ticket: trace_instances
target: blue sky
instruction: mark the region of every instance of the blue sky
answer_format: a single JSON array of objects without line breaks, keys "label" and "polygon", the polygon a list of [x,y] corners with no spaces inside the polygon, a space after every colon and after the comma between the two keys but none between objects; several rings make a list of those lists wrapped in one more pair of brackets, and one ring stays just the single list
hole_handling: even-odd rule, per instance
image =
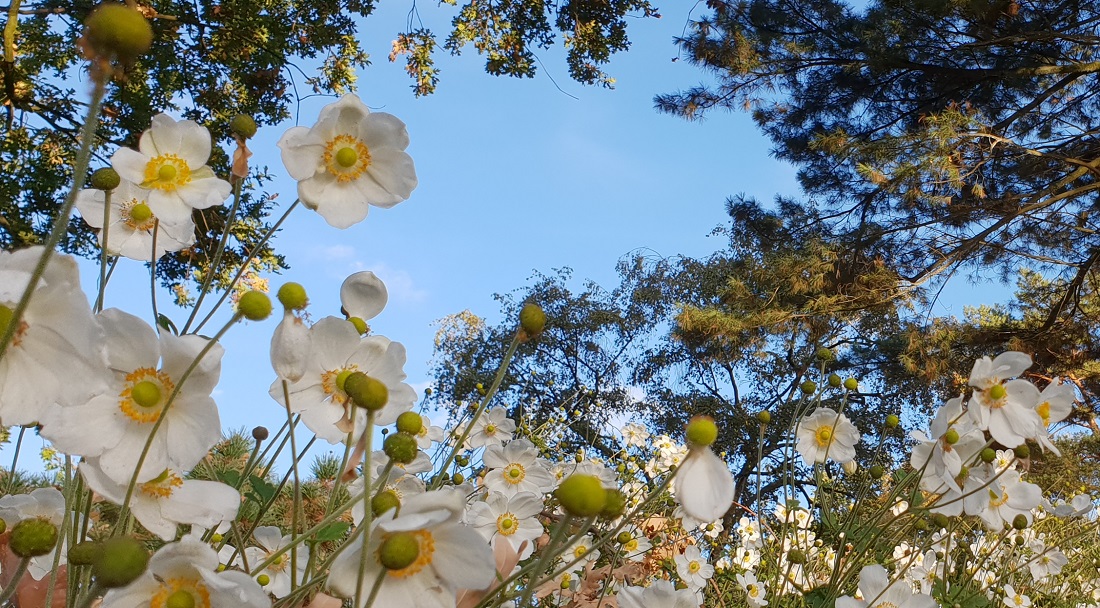
[{"label": "blue sky", "polygon": [[[273,290],[287,280],[302,283],[310,294],[313,319],[339,313],[338,289],[345,276],[360,270],[374,270],[389,286],[390,305],[371,323],[373,330],[407,346],[409,382],[419,390],[427,385],[435,320],[466,309],[496,322],[498,307],[491,295],[524,286],[533,272],[571,266],[577,286],[586,278],[610,287],[616,283],[614,265],[621,256],[641,249],[654,256],[704,256],[725,244],[707,233],[725,221],[724,200],[740,192],[764,200],[798,193],[793,168],[774,160],[746,114],[713,113],[699,123],[655,113],[652,96],[697,83],[706,76],[677,57],[672,38],[683,31],[688,9],[664,11],[664,18],[632,21],[633,49],[616,57],[607,69],[618,81],[613,91],[572,83],[559,49],[539,53],[544,67],[535,79],[496,78],[483,73],[483,60],[469,47],[461,57],[440,56],[441,82],[435,95],[414,99],[403,64],[386,61],[394,35],[404,29],[408,14],[398,3],[383,3],[361,28],[361,39],[374,64],[360,73],[359,94],[372,110],[393,113],[407,123],[420,184],[409,200],[389,210],[373,209],[365,222],[343,231],[333,229],[309,209],[296,209],[275,242],[292,267],[282,275],[270,277]],[[235,327],[226,338],[222,380],[216,392],[224,427],[279,426],[285,417],[266,392],[274,376],[268,361],[268,344],[277,319]],[[107,304],[149,317],[148,275],[141,263],[123,261],[108,291]],[[262,130],[251,144],[254,164],[267,164],[279,178],[269,189],[283,206],[295,200],[295,186],[282,167],[274,144],[291,123]],[[427,26],[445,34],[453,10],[429,5],[420,13]],[[330,98],[315,97],[301,101],[296,124],[310,125]],[[161,294],[161,310],[180,323],[187,315]],[[96,270],[89,263],[84,270],[84,283],[93,294]]]}]

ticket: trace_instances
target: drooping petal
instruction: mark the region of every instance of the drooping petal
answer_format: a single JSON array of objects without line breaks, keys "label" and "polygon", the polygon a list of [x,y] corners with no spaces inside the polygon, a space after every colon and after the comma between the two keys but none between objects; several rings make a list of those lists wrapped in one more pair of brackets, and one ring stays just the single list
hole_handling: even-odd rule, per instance
[{"label": "drooping petal", "polygon": [[385,285],[372,271],[362,271],[348,276],[341,285],[340,296],[342,306],[349,316],[358,317],[365,321],[372,319],[382,311],[388,301],[388,293]]},{"label": "drooping petal", "polygon": [[674,485],[677,499],[687,515],[704,522],[716,521],[730,509],[735,493],[734,480],[726,463],[708,448],[696,448],[691,451],[674,476]]}]

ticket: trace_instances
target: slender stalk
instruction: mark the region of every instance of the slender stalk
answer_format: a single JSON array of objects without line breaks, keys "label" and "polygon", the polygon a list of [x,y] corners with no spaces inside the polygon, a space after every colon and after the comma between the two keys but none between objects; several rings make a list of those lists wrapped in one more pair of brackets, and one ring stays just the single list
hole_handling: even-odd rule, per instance
[{"label": "slender stalk", "polygon": [[[361,600],[366,568],[368,564],[368,547],[370,540],[373,513],[369,499],[364,507],[364,518],[359,527],[364,530],[358,575],[354,602],[354,606],[361,606]],[[370,411],[367,415],[367,423],[364,432],[365,447],[363,457],[363,474],[366,495],[370,496],[373,488],[373,472],[371,468],[373,433],[375,411]],[[372,602],[382,581],[378,581],[370,594]]]},{"label": "slender stalk", "polygon": [[107,247],[109,235],[110,217],[110,208],[112,195],[113,191],[109,190],[104,192],[105,199],[104,204],[103,221],[101,231],[101,248],[100,269],[98,291],[94,312],[98,313],[102,311],[107,281],[107,267],[109,254]]},{"label": "slender stalk", "polygon": [[152,235],[152,255],[150,263],[150,289],[153,320],[153,325],[159,335],[161,328],[160,319],[158,311],[156,294],[157,290],[156,277],[157,256],[156,255],[156,243],[159,231],[159,219],[155,220]]},{"label": "slender stalk", "polygon": [[291,593],[298,587],[297,572],[297,563],[298,553],[296,540],[299,523],[299,511],[301,507],[301,490],[298,466],[298,454],[293,421],[294,417],[290,407],[289,384],[285,379],[281,382],[290,430],[291,451],[295,456],[292,460],[293,486],[291,521],[291,535],[292,547],[290,556],[291,578]]},{"label": "slender stalk", "polygon": [[213,260],[208,267],[198,296],[188,319],[181,332],[186,333],[195,319],[203,301],[210,289],[217,269],[220,264],[231,229],[236,217],[241,197],[242,179],[234,179],[233,184],[233,202],[226,219]]},{"label": "slender stalk", "polygon": [[18,433],[11,464],[8,475],[8,482],[5,494],[10,494],[13,492],[15,481],[16,468],[21,450],[21,446],[27,427],[21,426]]},{"label": "slender stalk", "polygon": [[0,606],[5,605],[14,594],[22,577],[25,575],[31,558],[21,558],[15,571],[12,575],[11,581],[6,588],[0,591]]}]

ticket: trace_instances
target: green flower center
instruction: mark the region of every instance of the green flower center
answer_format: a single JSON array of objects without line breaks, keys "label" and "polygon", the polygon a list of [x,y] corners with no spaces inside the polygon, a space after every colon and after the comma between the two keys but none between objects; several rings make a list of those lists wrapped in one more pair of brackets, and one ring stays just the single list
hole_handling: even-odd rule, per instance
[{"label": "green flower center", "polygon": [[155,383],[147,380],[136,383],[131,390],[131,396],[134,402],[142,407],[148,408],[156,406],[161,401],[161,392],[160,387]]},{"label": "green flower center", "polygon": [[401,570],[408,567],[414,563],[419,555],[419,542],[414,534],[406,532],[398,532],[387,537],[382,543],[378,551],[379,562],[388,570]]},{"label": "green flower center", "polygon": [[165,604],[165,608],[194,608],[196,604],[194,597],[190,592],[181,589],[176,591],[169,596]]},{"label": "green flower center", "polygon": [[829,426],[821,426],[816,433],[816,441],[819,447],[824,447],[830,445],[833,437],[833,429]]},{"label": "green flower center", "polygon": [[139,203],[130,209],[130,217],[132,221],[139,224],[147,221],[154,215],[147,204],[143,203]]},{"label": "green flower center", "polygon": [[167,182],[173,181],[176,177],[178,173],[177,168],[171,164],[162,164],[157,171],[157,176],[159,180]]},{"label": "green flower center", "polygon": [[341,391],[345,391],[345,386],[347,378],[354,372],[354,370],[344,369],[337,375],[336,380],[336,385],[337,389]]},{"label": "green flower center", "polygon": [[989,388],[988,394],[990,398],[995,401],[1002,399],[1008,394],[1004,386],[1000,384],[997,384]]},{"label": "green flower center", "polygon": [[261,586],[267,586],[270,582],[270,577],[266,574],[260,574],[257,578],[257,583]]},{"label": "green flower center", "polygon": [[349,168],[355,165],[358,160],[358,155],[355,149],[348,147],[343,147],[338,150],[335,155],[336,163],[345,168]]}]

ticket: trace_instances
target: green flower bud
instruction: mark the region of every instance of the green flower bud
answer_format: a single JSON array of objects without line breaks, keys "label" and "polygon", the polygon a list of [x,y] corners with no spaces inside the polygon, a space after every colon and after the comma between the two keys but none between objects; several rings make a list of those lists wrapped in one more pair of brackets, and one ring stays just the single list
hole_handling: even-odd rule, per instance
[{"label": "green flower bud", "polygon": [[414,563],[418,557],[420,552],[419,541],[412,532],[395,532],[385,538],[378,549],[378,559],[382,566],[388,570],[400,570],[408,567]]},{"label": "green flower bud", "polygon": [[801,392],[807,395],[813,395],[817,390],[817,386],[815,382],[808,380],[803,382],[800,386]]},{"label": "green flower bud", "polygon": [[872,479],[878,479],[882,478],[885,473],[885,468],[881,465],[874,465],[869,469],[869,473]]},{"label": "green flower bud", "polygon": [[308,298],[305,289],[301,284],[294,282],[289,282],[282,285],[277,293],[277,298],[286,310],[300,310],[305,308],[308,304]]},{"label": "green flower bud", "polygon": [[110,2],[102,4],[85,20],[84,39],[91,50],[102,58],[109,60],[116,59],[123,62],[131,62],[149,49],[153,39],[153,32],[149,23],[141,13],[123,4]]},{"label": "green flower bud", "polygon": [[1029,523],[1028,518],[1023,514],[1017,514],[1014,518],[1012,522],[1012,527],[1017,530],[1022,530],[1028,527]]},{"label": "green flower bud", "polygon": [[375,516],[379,516],[393,509],[399,508],[401,503],[396,493],[390,490],[385,490],[375,495],[371,500],[371,506],[372,512]]},{"label": "green flower bud", "polygon": [[707,447],[711,445],[716,441],[718,434],[718,430],[713,418],[703,415],[699,415],[692,418],[687,425],[685,433],[687,441],[690,446]]},{"label": "green flower bud", "polygon": [[982,450],[980,454],[981,461],[987,464],[992,463],[996,458],[996,451],[992,448],[987,447]]},{"label": "green flower bud", "polygon": [[534,338],[538,336],[543,332],[546,322],[546,315],[542,308],[536,304],[532,303],[527,303],[522,308],[519,316],[521,330],[530,338]]},{"label": "green flower bud", "polygon": [[121,180],[120,176],[114,168],[110,167],[105,167],[99,169],[92,173],[89,182],[92,188],[103,191],[110,191],[116,189],[120,184]]},{"label": "green flower bud", "polygon": [[896,428],[900,424],[900,420],[898,416],[893,414],[891,414],[886,417],[886,427],[891,429]]},{"label": "green flower bud", "polygon": [[415,437],[406,433],[395,433],[384,440],[383,447],[384,452],[393,462],[401,464],[408,464],[414,461],[418,453],[418,445]]},{"label": "green flower bud", "polygon": [[838,388],[842,386],[843,382],[842,378],[834,373],[829,375],[828,380],[829,385],[834,388]]},{"label": "green flower bud", "polygon": [[257,426],[252,429],[252,436],[257,442],[261,442],[266,440],[269,436],[269,430],[265,427],[261,426]]},{"label": "green flower bud", "polygon": [[821,347],[816,350],[815,356],[819,361],[828,362],[834,360],[835,356],[832,350],[825,347]]},{"label": "green flower bud", "polygon": [[419,413],[408,411],[399,415],[396,422],[396,426],[398,431],[407,433],[414,436],[419,434],[423,427],[423,420]]},{"label": "green flower bud", "polygon": [[456,472],[452,474],[451,480],[454,485],[461,485],[465,481],[465,477],[462,473]]},{"label": "green flower bud", "polygon": [[604,507],[600,513],[600,517],[607,520],[613,520],[622,515],[626,508],[626,497],[620,490],[616,489],[606,490],[606,499]]},{"label": "green flower bud", "polygon": [[634,537],[632,533],[625,531],[621,531],[616,538],[617,543],[625,545],[630,542]]},{"label": "green flower bud", "polygon": [[858,388],[858,380],[854,378],[846,378],[843,383],[844,388],[850,391],[856,391]]},{"label": "green flower bud", "polygon": [[925,519],[918,519],[915,523],[915,528],[920,531],[927,531],[930,527],[928,523]]},{"label": "green flower bud", "polygon": [[945,529],[949,527],[950,523],[949,517],[942,513],[936,513],[932,515],[932,520],[936,527],[941,529]]},{"label": "green flower bud", "polygon": [[243,114],[238,114],[231,119],[229,126],[230,130],[233,134],[237,135],[243,139],[251,139],[256,133],[258,129],[257,125],[253,117]]},{"label": "green flower bud", "polygon": [[67,556],[69,563],[76,566],[80,566],[91,565],[94,561],[95,557],[102,551],[102,544],[94,541],[85,541],[70,547]]},{"label": "green flower bud", "polygon": [[376,411],[382,409],[388,401],[388,389],[384,383],[362,372],[354,372],[346,376],[343,389],[352,400],[354,404],[370,411]]},{"label": "green flower bud", "polygon": [[149,554],[142,544],[134,538],[126,536],[117,536],[104,542],[101,550],[92,563],[92,573],[100,585],[107,588],[114,588],[126,586],[139,577],[146,569],[149,558]]},{"label": "green flower bud", "polygon": [[1026,459],[1030,457],[1030,447],[1026,444],[1022,444],[1013,449],[1016,457],[1020,459]]},{"label": "green flower bud", "polygon": [[606,507],[607,497],[607,492],[598,478],[592,475],[578,473],[570,476],[563,481],[555,491],[555,495],[567,513],[580,517],[590,517],[598,514]]},{"label": "green flower bud", "polygon": [[58,529],[54,524],[43,518],[29,518],[21,521],[12,528],[10,540],[10,547],[13,553],[19,557],[28,558],[44,555],[50,552],[56,544],[58,539]]},{"label": "green flower bud", "polygon": [[269,296],[265,293],[253,290],[243,294],[238,301],[237,308],[238,312],[246,319],[254,321],[261,321],[270,316],[273,307]]},{"label": "green flower bud", "polygon": [[769,424],[771,420],[771,416],[770,412],[766,411],[761,411],[756,414],[756,419],[757,417],[758,422],[764,425]]},{"label": "green flower bud", "polygon": [[468,465],[469,461],[468,457],[461,455],[455,457],[455,461],[459,466],[464,467]]},{"label": "green flower bud", "polygon": [[787,558],[790,562],[794,564],[804,564],[806,561],[806,556],[805,552],[799,549],[793,549],[788,552]]}]

